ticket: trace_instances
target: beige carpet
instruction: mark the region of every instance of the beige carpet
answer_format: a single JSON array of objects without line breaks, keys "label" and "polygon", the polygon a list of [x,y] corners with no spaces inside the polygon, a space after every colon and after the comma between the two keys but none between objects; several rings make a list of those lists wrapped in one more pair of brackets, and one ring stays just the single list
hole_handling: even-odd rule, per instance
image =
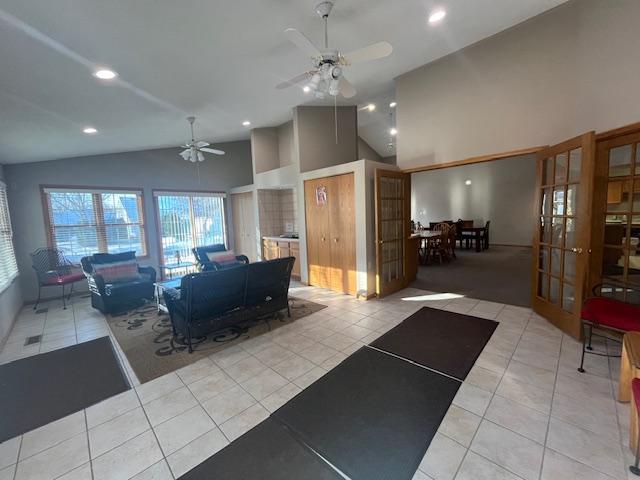
[{"label": "beige carpet", "polygon": [[181,338],[174,338],[168,314],[158,315],[155,304],[147,305],[121,315],[107,317],[107,322],[140,382],[144,383],[193,363],[215,352],[267,332],[293,322],[327,307],[316,303],[296,298],[290,297],[291,318],[283,311],[263,320],[246,325],[246,330],[240,334],[229,331],[220,332],[198,340],[191,355]]}]

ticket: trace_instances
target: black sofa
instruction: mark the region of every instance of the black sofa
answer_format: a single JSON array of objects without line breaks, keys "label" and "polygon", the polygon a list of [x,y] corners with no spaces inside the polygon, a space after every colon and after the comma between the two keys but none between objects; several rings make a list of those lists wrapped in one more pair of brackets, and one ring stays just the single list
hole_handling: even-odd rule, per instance
[{"label": "black sofa", "polygon": [[138,307],[146,301],[154,299],[154,284],[156,280],[156,272],[154,268],[138,266],[139,279],[114,283],[106,283],[102,276],[94,272],[94,264],[104,264],[135,259],[135,251],[116,254],[99,253],[80,259],[83,271],[88,280],[89,289],[91,293],[91,305],[105,314],[117,314]]},{"label": "black sofa", "polygon": [[199,271],[208,271],[221,270],[227,268],[234,267],[238,264],[249,264],[249,259],[244,255],[236,255],[236,264],[221,265],[220,263],[210,260],[207,253],[223,252],[227,250],[224,244],[214,244],[212,245],[197,247],[193,248],[192,251],[197,262]]},{"label": "black sofa", "polygon": [[186,275],[181,280],[181,289],[165,289],[164,296],[171,320],[174,334],[183,336],[189,348],[189,353],[193,351],[192,340],[196,337],[202,337],[211,333],[260,319],[264,316],[286,309],[289,316],[288,291],[295,257],[288,257],[262,262],[239,265],[221,270],[204,272]]}]

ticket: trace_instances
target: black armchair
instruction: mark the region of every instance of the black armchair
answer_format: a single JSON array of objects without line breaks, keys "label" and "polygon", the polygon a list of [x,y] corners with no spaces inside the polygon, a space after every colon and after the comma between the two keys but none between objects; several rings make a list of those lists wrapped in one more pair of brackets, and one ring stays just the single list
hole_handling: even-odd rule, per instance
[{"label": "black armchair", "polygon": [[191,249],[198,264],[198,269],[202,272],[220,270],[238,265],[239,264],[249,264],[249,259],[244,255],[235,255],[236,262],[222,264],[208,258],[210,253],[226,252],[227,250],[224,244],[214,244],[206,246],[196,247]]},{"label": "black armchair", "polygon": [[99,274],[95,272],[94,266],[126,261],[135,260],[135,252],[124,252],[126,253],[114,254],[99,253],[81,259],[82,268],[88,280],[92,306],[106,314],[117,314],[138,307],[146,301],[154,299],[154,284],[156,280],[156,270],[152,267],[137,266],[138,278],[108,282]]}]

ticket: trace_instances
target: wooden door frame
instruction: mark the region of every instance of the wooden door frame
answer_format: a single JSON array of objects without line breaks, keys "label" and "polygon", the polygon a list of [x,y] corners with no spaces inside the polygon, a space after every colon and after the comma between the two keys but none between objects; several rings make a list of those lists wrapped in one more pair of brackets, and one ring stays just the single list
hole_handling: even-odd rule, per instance
[{"label": "wooden door frame", "polygon": [[[376,296],[382,297],[406,287],[408,282],[407,270],[408,264],[408,259],[407,250],[409,246],[409,239],[411,234],[410,227],[411,191],[411,174],[400,170],[375,169],[375,187],[374,191],[375,203],[375,211],[374,215],[375,221],[376,268]],[[381,244],[380,240],[381,232],[380,214],[381,210],[381,200],[380,196],[381,186],[381,178],[384,176],[398,178],[403,180],[404,199],[403,212],[403,260],[402,258],[403,273],[397,284],[392,287],[393,291],[383,291],[381,279],[382,264],[381,257]]]},{"label": "wooden door frame", "polygon": [[[569,313],[545,300],[539,299],[537,294],[538,288],[538,266],[540,250],[540,222],[542,197],[541,193],[543,184],[542,173],[543,161],[547,158],[582,147],[582,162],[581,179],[587,179],[587,182],[578,182],[582,189],[578,192],[580,201],[576,215],[580,220],[579,229],[576,233],[576,244],[578,248],[582,248],[582,255],[590,255],[591,249],[591,237],[595,157],[595,132],[591,131],[540,151],[536,160],[536,188],[534,224],[534,233],[532,245],[532,264],[531,277],[532,309],[562,330],[576,338],[580,337],[581,333],[580,322],[580,312],[583,300],[587,292],[590,263],[589,257],[576,257],[576,277],[574,287],[574,301],[573,312]],[[564,280],[564,261],[560,266],[560,281]],[[567,169],[571,165],[567,156]],[[592,160],[584,162],[584,158]]]}]

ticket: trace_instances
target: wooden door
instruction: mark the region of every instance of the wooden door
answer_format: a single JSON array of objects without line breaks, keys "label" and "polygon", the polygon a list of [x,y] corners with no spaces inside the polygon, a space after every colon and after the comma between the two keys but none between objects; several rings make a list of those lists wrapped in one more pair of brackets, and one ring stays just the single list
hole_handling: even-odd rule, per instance
[{"label": "wooden door", "polygon": [[639,302],[640,275],[640,125],[635,125],[631,132],[627,127],[620,134],[608,135],[596,143],[596,178],[593,207],[594,213],[592,235],[592,251],[590,273],[590,287],[603,283],[603,292],[620,300],[635,303]]},{"label": "wooden door", "polygon": [[357,292],[356,281],[355,223],[355,190],[354,174],[350,173],[333,177],[327,179],[328,188],[330,256],[329,280],[331,290],[347,293],[354,296]]},{"label": "wooden door", "polygon": [[536,220],[533,244],[532,306],[534,311],[543,316],[565,332],[577,338],[580,336],[580,312],[587,282],[589,259],[591,248],[591,206],[593,190],[595,158],[595,135],[591,132],[540,151],[537,158]]},{"label": "wooden door", "polygon": [[330,277],[328,271],[330,264],[330,250],[328,246],[329,230],[329,207],[326,200],[328,187],[326,179],[305,180],[305,206],[308,272],[308,280],[310,285],[326,288],[330,288]]},{"label": "wooden door", "polygon": [[244,242],[245,242],[244,222],[243,207],[243,201],[242,194],[231,194],[231,206],[233,221],[234,243],[234,248],[238,255],[244,252],[245,248]]},{"label": "wooden door", "polygon": [[376,170],[375,192],[376,208],[375,216],[376,224],[376,255],[377,263],[376,288],[378,296],[384,296],[406,287],[407,271],[407,245],[410,234],[410,175],[396,171]]},{"label": "wooden door", "polygon": [[243,254],[247,256],[251,262],[256,261],[257,257],[255,220],[253,204],[253,196],[252,192],[246,192],[231,195],[231,203],[235,244],[235,250],[238,255]]}]

